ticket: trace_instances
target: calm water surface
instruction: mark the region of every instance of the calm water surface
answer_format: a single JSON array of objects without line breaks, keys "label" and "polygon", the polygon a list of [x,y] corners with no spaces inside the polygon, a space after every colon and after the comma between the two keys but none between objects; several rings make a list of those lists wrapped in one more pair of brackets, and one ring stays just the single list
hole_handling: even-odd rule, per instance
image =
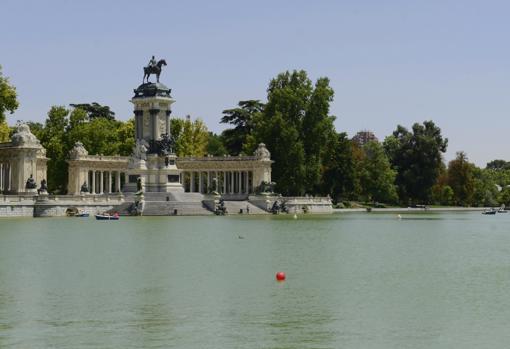
[{"label": "calm water surface", "polygon": [[[56,219],[0,219],[0,348],[503,348],[510,342],[510,213],[487,217],[475,212],[448,214],[406,214],[398,221],[395,214],[340,214],[318,217],[213,217],[122,218],[119,222],[99,222],[92,219],[62,218]],[[279,270],[287,272],[287,281],[278,284],[273,277]]]}]

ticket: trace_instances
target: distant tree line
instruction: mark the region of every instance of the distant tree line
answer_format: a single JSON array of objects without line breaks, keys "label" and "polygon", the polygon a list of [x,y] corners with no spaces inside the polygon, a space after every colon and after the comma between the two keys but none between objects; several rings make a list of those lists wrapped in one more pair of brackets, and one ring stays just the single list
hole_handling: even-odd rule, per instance
[{"label": "distant tree line", "polygon": [[[254,100],[239,101],[237,107],[224,110],[220,122],[229,126],[220,135],[209,132],[202,119],[171,118],[171,135],[175,142],[175,150],[178,156],[200,157],[209,154],[217,156],[230,155],[251,155],[259,143],[265,143],[273,158],[272,178],[276,185],[276,191],[284,195],[329,195],[335,203],[348,203],[354,201],[405,206],[419,204],[475,206],[510,205],[510,162],[503,160],[492,160],[483,170],[470,162],[465,152],[458,152],[455,159],[446,164],[442,159],[449,143],[433,120],[413,124],[410,129],[400,125],[381,142],[365,129],[350,139],[345,132],[337,131],[334,125],[335,117],[329,113],[335,93],[324,76],[312,82],[305,71],[288,71],[280,74],[270,81],[265,102]],[[31,129],[47,150],[48,161],[48,185],[51,192],[66,193],[68,172],[67,161],[69,150],[80,140],[91,154],[114,155],[130,155],[135,142],[133,119],[122,121],[115,119],[115,114],[109,107],[94,103],[72,103],[70,107],[56,106],[51,108],[44,123],[29,122]],[[6,125],[6,112],[13,113],[18,107],[16,89],[0,73],[0,141],[7,141],[13,130]]]}]

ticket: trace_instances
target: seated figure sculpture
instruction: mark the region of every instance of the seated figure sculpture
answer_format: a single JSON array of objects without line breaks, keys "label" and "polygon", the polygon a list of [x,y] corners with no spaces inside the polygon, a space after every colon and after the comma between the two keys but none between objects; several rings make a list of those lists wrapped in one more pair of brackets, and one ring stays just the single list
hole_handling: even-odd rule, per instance
[{"label": "seated figure sculpture", "polygon": [[81,193],[88,193],[89,191],[89,190],[88,186],[86,182],[85,181],[81,187],[80,192]]},{"label": "seated figure sculpture", "polygon": [[47,183],[45,179],[42,179],[41,182],[39,190],[38,188],[38,193],[41,194],[47,194]]},{"label": "seated figure sculpture", "polygon": [[25,187],[27,189],[36,189],[37,187],[37,185],[34,179],[32,173],[28,179],[27,179]]}]

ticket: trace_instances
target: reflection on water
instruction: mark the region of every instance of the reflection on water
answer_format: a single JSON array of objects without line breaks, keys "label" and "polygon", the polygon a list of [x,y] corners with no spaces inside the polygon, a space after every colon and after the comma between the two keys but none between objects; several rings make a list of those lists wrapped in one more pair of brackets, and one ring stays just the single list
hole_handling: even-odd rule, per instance
[{"label": "reflection on water", "polygon": [[[477,213],[425,214],[402,214],[402,221],[393,214],[371,213],[321,216],[279,217],[196,217],[126,218],[118,222],[66,219],[2,219],[0,227],[0,348],[396,348],[504,347],[508,340],[510,277],[510,252],[509,215],[486,217]],[[275,271],[286,271],[287,281],[278,284],[274,279]]]}]

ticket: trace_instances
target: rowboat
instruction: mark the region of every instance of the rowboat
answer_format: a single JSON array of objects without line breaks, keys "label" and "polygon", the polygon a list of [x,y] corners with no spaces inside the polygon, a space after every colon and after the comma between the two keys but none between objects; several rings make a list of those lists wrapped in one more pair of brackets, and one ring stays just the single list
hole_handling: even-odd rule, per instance
[{"label": "rowboat", "polygon": [[95,216],[96,220],[119,220],[119,216],[118,213],[116,213],[112,215],[105,213],[101,214],[96,214]]}]

